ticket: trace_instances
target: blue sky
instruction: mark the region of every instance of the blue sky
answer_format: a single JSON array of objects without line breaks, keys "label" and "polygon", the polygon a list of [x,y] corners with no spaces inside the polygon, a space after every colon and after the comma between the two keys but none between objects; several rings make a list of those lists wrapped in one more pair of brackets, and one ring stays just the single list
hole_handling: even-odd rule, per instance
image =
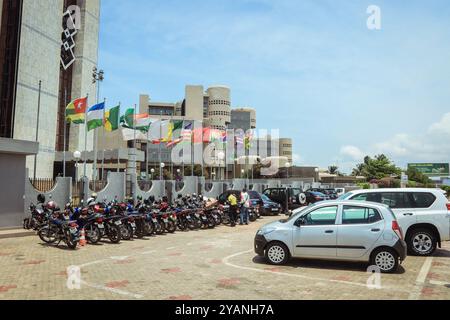
[{"label": "blue sky", "polygon": [[[419,161],[450,161],[450,1],[391,1],[297,0],[216,0],[164,1],[132,0],[126,1],[102,0],[99,66],[107,72],[101,93],[112,103],[119,102],[128,106],[138,102],[139,93],[148,93],[154,101],[177,101],[183,98],[185,84],[225,84],[232,88],[232,106],[250,106],[257,109],[258,128],[280,128],[282,136],[293,137],[296,164],[328,166],[335,163],[347,172],[367,154],[387,153],[399,165]],[[368,31],[366,9],[371,4],[381,7],[382,30]]]}]

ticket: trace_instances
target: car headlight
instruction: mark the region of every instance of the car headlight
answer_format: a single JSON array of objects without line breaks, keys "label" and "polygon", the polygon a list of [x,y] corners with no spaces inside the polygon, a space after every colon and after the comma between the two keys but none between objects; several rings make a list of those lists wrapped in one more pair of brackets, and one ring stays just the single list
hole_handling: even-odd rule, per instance
[{"label": "car headlight", "polygon": [[275,228],[263,228],[265,229],[261,229],[256,233],[259,235],[263,236],[268,234],[276,230]]}]

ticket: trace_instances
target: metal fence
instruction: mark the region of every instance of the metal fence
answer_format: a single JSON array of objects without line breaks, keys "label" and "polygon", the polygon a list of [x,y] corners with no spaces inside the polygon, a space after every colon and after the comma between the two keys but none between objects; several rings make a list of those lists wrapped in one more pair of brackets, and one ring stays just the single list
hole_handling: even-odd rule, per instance
[{"label": "metal fence", "polygon": [[43,178],[35,179],[31,179],[30,177],[30,182],[37,191],[45,193],[50,191],[54,188],[56,183],[55,180],[51,179],[41,179]]}]

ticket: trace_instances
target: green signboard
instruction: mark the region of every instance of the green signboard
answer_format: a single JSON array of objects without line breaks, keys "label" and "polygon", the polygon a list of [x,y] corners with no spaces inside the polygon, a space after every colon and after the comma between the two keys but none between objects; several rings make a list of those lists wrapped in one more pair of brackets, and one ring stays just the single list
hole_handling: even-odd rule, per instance
[{"label": "green signboard", "polygon": [[408,164],[408,168],[413,168],[422,173],[428,176],[450,176],[450,172],[449,163],[411,163],[413,164]]}]

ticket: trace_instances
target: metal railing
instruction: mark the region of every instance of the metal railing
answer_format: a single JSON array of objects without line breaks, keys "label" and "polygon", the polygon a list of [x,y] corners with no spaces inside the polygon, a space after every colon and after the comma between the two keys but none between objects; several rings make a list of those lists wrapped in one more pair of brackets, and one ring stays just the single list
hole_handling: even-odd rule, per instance
[{"label": "metal railing", "polygon": [[45,193],[50,191],[54,188],[56,183],[55,180],[51,179],[39,178],[35,179],[29,178],[30,182],[37,191]]}]

